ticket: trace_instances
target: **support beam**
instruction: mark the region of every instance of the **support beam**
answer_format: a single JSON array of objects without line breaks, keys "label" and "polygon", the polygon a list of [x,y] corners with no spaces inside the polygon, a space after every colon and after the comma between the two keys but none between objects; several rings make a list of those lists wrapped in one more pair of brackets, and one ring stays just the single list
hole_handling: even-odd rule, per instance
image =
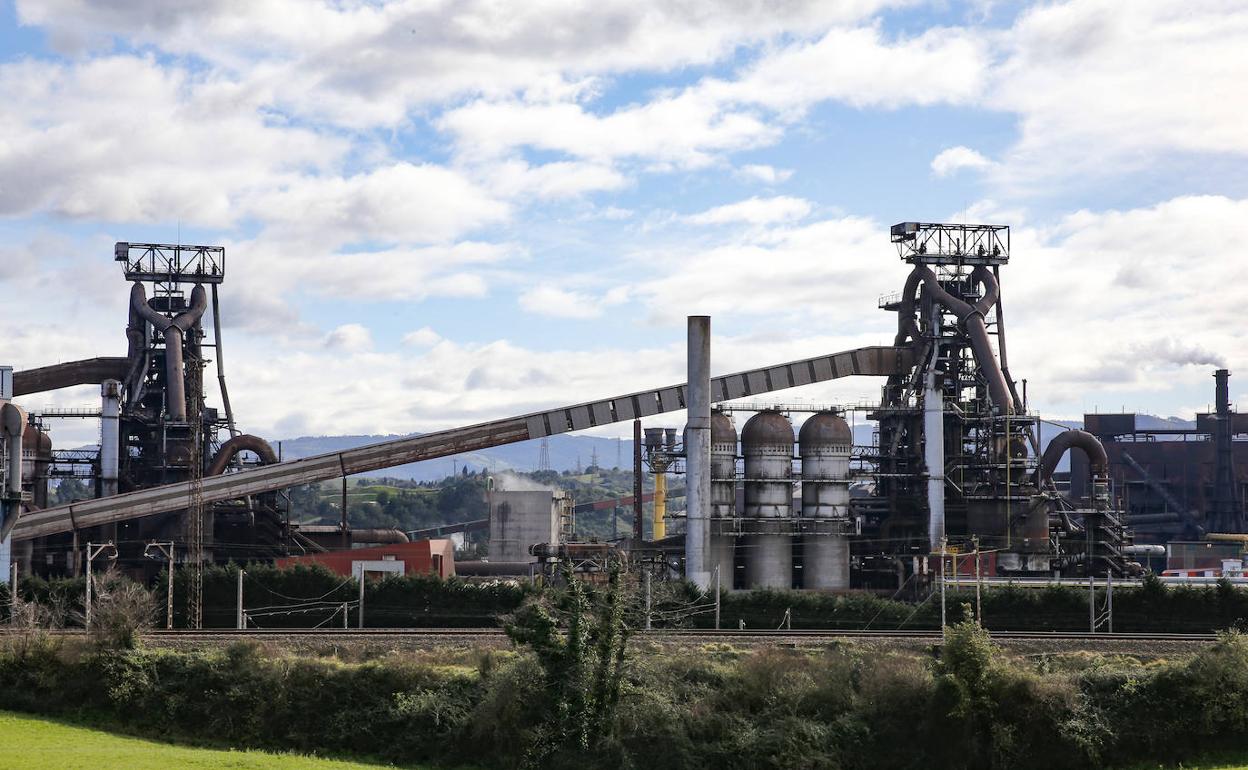
[{"label": "support beam", "polygon": [[[202,480],[202,499],[205,504],[411,463],[473,451],[680,409],[687,401],[684,383],[584,404],[411,437],[259,467]],[[851,375],[885,376],[906,373],[913,367],[913,356],[907,348],[869,347],[714,378],[710,381],[709,398],[713,403]],[[186,481],[100,499],[84,501],[26,513],[13,531],[14,539],[24,540],[73,530],[72,521],[79,527],[91,527],[186,508],[189,491]]]}]

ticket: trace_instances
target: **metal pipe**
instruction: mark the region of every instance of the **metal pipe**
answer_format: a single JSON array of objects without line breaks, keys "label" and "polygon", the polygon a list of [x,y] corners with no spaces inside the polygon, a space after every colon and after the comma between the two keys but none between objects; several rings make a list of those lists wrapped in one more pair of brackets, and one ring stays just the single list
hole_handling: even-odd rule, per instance
[{"label": "metal pipe", "polygon": [[635,547],[640,547],[643,540],[643,494],[642,433],[641,420],[639,418],[633,420],[634,485],[633,508],[633,538]]},{"label": "metal pipe", "polygon": [[1037,471],[1039,480],[1043,486],[1051,483],[1051,477],[1062,456],[1071,449],[1081,449],[1087,454],[1093,478],[1103,476],[1108,472],[1108,460],[1105,448],[1097,437],[1087,431],[1071,429],[1061,432],[1051,440],[1042,457]]},{"label": "metal pipe", "polygon": [[710,316],[689,316],[687,320],[687,407],[688,417],[685,434],[687,484],[686,489],[686,578],[703,590],[710,588],[711,576],[709,568],[709,527],[711,478],[710,469],[710,428],[711,414],[710,359]]},{"label": "metal pipe", "polygon": [[667,478],[666,470],[660,470],[654,474],[653,529],[652,539],[656,541],[666,538],[665,518],[666,514]]},{"label": "metal pipe", "polygon": [[984,318],[999,299],[999,285],[990,270],[982,265],[971,272],[971,281],[984,287],[984,296],[974,305],[952,295],[941,286],[935,272],[923,265],[916,265],[907,281],[900,310],[898,340],[904,336],[918,340],[917,327],[914,323],[914,293],[920,280],[929,295],[954,314],[967,333],[976,361],[988,382],[989,395],[996,413],[1005,414],[1014,413],[1014,402],[1009,385],[992,349]]},{"label": "metal pipe", "polygon": [[400,530],[391,528],[353,528],[349,530],[350,540],[353,545],[361,543],[388,544],[408,543],[410,540],[406,533]]},{"label": "metal pipe", "polygon": [[213,458],[206,472],[205,476],[214,476],[221,475],[232,459],[242,451],[250,451],[256,454],[265,466],[277,463],[277,458],[270,444],[263,439],[251,434],[241,434],[224,442]]},{"label": "metal pipe", "polygon": [[[184,334],[198,322],[207,308],[207,294],[202,285],[196,285],[192,290],[188,309],[173,317],[166,316],[150,306],[146,299],[142,283],[135,283],[131,296],[131,308],[165,335],[166,401],[166,410],[171,420],[186,421],[186,387],[183,354]],[[198,398],[200,394],[192,394]]]},{"label": "metal pipe", "polygon": [[[944,436],[943,391],[937,376],[936,368],[939,357],[939,344],[933,344],[923,393],[924,409],[923,439],[924,443],[924,459],[926,467],[928,507],[929,513],[929,549],[933,549],[945,539],[945,443]],[[933,308],[933,315],[939,319],[939,311]]]},{"label": "metal pipe", "polygon": [[217,284],[213,283],[211,287],[211,303],[213,320],[216,367],[217,369],[219,386],[229,432],[233,438],[239,435],[236,425],[226,384],[224,369],[221,328]]}]

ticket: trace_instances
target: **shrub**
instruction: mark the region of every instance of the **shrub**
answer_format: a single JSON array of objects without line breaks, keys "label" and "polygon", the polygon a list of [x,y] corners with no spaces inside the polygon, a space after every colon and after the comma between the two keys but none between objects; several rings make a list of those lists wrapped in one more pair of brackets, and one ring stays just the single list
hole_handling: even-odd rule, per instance
[{"label": "shrub", "polygon": [[129,649],[135,646],[140,632],[151,627],[156,613],[156,602],[148,590],[116,571],[110,569],[94,578],[89,636],[93,644],[102,649]]}]

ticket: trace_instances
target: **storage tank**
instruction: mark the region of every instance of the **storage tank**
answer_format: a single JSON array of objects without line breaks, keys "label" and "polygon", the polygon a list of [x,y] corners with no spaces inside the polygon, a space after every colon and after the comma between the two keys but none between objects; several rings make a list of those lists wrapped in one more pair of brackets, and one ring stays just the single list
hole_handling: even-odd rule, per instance
[{"label": "storage tank", "polygon": [[843,417],[827,411],[814,414],[802,426],[799,433],[799,452],[802,463],[802,518],[806,520],[804,543],[804,587],[813,590],[847,590],[849,586],[849,544],[845,529],[849,516],[849,458],[852,446],[852,431]]},{"label": "storage tank", "polygon": [[734,558],[736,542],[736,493],[735,464],[737,449],[737,431],[730,416],[722,412],[713,412],[711,418],[711,541],[711,561],[709,565],[713,576],[718,568],[720,588],[732,590],[734,581]]},{"label": "storage tank", "polygon": [[793,562],[792,555],[792,489],[793,429],[789,419],[775,410],[758,413],[745,424],[741,436],[744,465],[744,495],[743,528],[752,533],[744,538],[746,586],[750,588],[771,588],[786,589],[792,587]]}]

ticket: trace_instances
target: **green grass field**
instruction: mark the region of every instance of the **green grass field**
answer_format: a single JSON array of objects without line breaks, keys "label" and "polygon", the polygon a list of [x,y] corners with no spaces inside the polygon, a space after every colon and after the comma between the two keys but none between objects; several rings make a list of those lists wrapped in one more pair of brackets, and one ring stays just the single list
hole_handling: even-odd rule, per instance
[{"label": "green grass field", "polygon": [[228,768],[232,770],[294,770],[299,767],[314,770],[350,770],[383,767],[378,765],[314,758],[305,756],[248,751],[215,750],[172,745],[75,726],[40,718],[0,711],[0,734],[4,739],[4,749],[0,754],[0,767],[30,770],[57,770],[109,768],[126,768],[130,770],[166,770],[170,768]]}]

